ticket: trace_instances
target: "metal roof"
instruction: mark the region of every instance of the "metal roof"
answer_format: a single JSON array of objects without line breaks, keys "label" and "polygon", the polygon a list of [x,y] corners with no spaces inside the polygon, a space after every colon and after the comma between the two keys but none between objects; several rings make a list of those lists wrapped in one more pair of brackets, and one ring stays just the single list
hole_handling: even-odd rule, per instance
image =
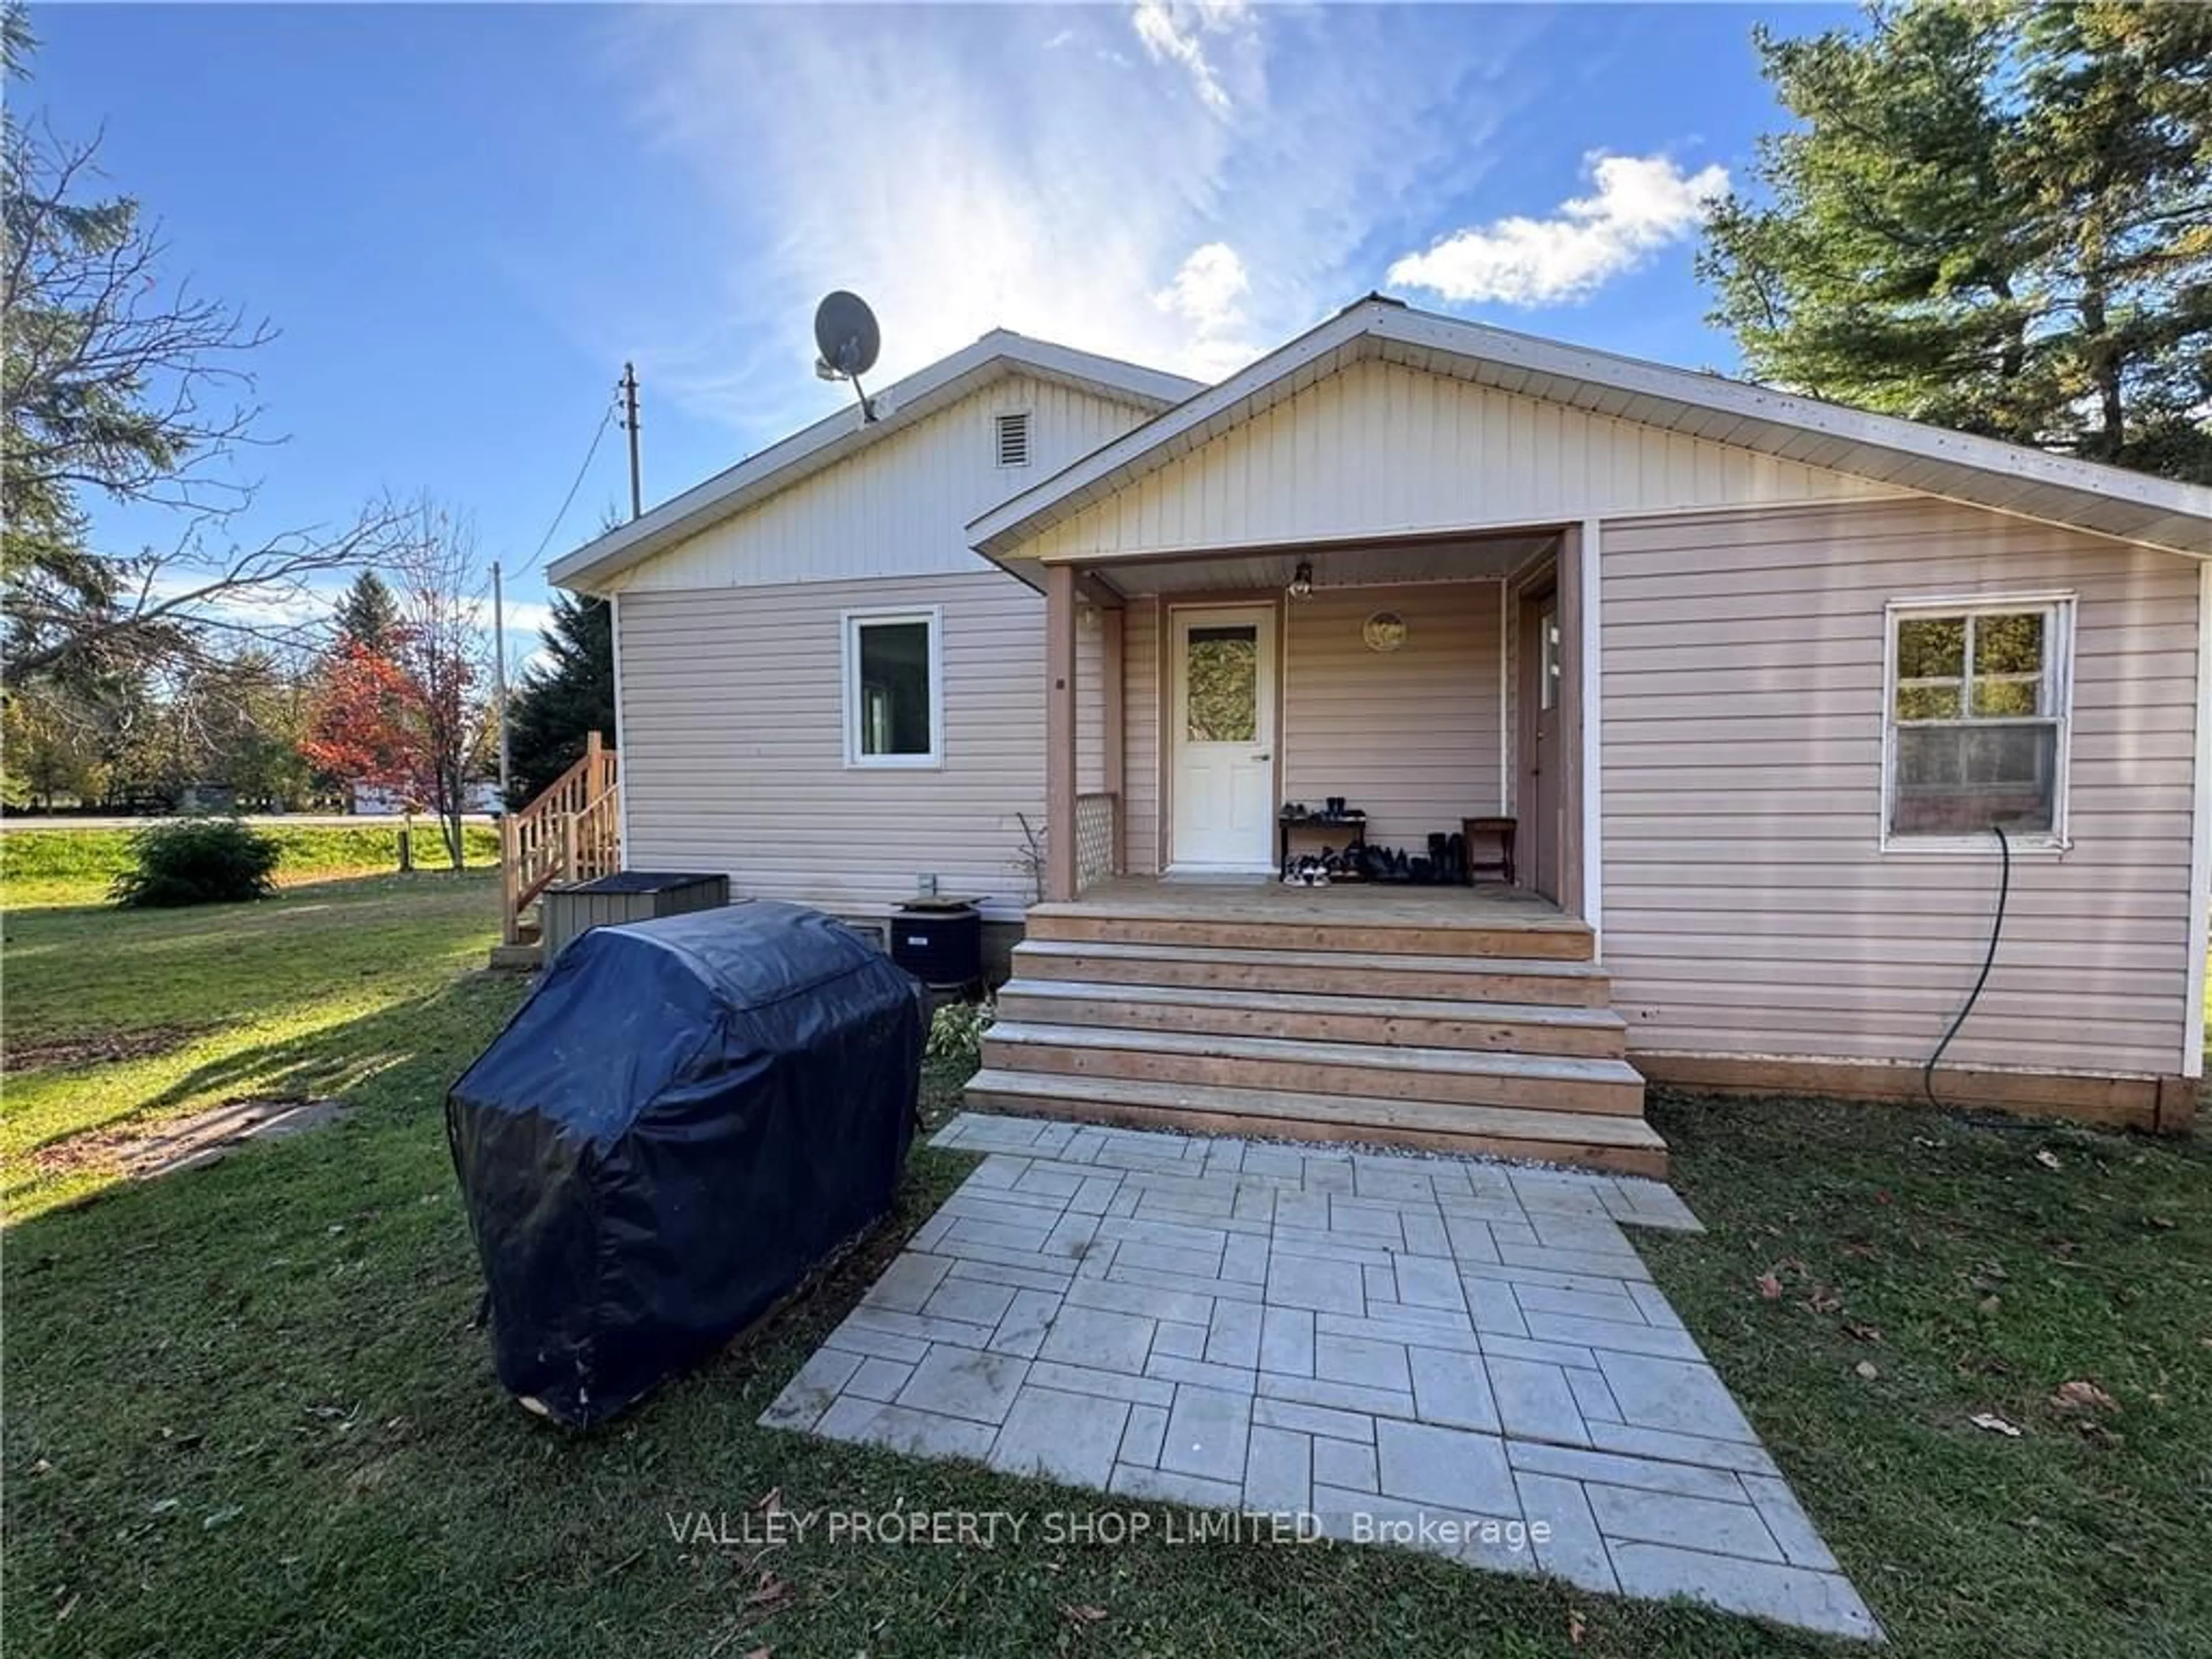
[{"label": "metal roof", "polygon": [[792,485],[875,442],[911,427],[954,402],[1007,375],[1024,374],[1155,409],[1164,409],[1204,389],[1202,382],[1000,330],[872,395],[881,417],[864,423],[857,406],[842,409],[556,560],[547,569],[550,582],[584,592],[711,525]]},{"label": "metal roof", "polygon": [[2212,557],[2212,489],[1821,401],[1752,384],[1590,349],[1409,307],[1370,295],[1267,356],[971,521],[969,538],[980,552],[1000,558],[1051,525],[1152,472],[1354,362],[1377,358],[1673,432],[1727,443],[1878,482],[2199,557]]}]

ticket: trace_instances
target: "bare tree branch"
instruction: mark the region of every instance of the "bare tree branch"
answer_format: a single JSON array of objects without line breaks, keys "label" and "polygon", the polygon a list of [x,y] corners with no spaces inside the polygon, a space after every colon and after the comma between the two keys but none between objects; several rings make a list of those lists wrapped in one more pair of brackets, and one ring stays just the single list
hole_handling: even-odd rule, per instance
[{"label": "bare tree branch", "polygon": [[402,556],[420,520],[415,509],[379,502],[336,533],[302,531],[221,551],[210,550],[197,524],[173,550],[106,561],[128,584],[128,591],[87,597],[65,581],[42,580],[35,569],[15,573],[0,602],[10,645],[0,679],[10,691],[76,658],[88,661],[195,655],[195,637],[204,632],[289,646],[327,629],[330,594],[317,580]]}]

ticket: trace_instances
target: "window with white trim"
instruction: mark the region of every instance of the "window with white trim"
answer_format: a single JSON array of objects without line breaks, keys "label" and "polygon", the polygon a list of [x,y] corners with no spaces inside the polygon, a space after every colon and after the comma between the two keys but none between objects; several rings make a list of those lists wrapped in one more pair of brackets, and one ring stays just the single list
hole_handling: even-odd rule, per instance
[{"label": "window with white trim", "polygon": [[1893,602],[1888,609],[1885,844],[1978,844],[1995,827],[2027,846],[2063,847],[2065,836],[2065,779],[2070,714],[2071,598],[2057,596],[2009,599]]},{"label": "window with white trim", "polygon": [[934,767],[941,763],[942,673],[939,611],[934,607],[914,611],[848,613],[844,620],[844,705],[846,763],[853,767],[911,768]]}]

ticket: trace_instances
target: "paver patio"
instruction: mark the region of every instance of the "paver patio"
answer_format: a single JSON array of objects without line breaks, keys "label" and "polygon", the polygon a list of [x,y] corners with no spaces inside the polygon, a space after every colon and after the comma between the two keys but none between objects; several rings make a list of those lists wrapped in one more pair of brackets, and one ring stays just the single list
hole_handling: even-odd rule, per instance
[{"label": "paver patio", "polygon": [[1212,1508],[1310,1514],[1330,1538],[1405,1543],[1493,1570],[1548,1572],[1590,1590],[1699,1601],[1824,1632],[1878,1639],[1880,1631],[1714,1370],[1650,1279],[1623,1226],[1698,1230],[1697,1220],[1663,1183],[1485,1163],[962,1115],[933,1144],[988,1154],[775,1401],[763,1422],[1129,1496]]}]

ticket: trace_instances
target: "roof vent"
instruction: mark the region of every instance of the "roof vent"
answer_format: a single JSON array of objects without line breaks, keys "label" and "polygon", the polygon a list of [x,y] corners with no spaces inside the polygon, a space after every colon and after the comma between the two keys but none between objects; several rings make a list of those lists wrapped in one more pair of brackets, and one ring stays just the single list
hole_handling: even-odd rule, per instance
[{"label": "roof vent", "polygon": [[1028,410],[1000,414],[994,416],[994,429],[996,463],[1000,467],[1018,467],[1029,465],[1030,459],[1030,416]]}]

